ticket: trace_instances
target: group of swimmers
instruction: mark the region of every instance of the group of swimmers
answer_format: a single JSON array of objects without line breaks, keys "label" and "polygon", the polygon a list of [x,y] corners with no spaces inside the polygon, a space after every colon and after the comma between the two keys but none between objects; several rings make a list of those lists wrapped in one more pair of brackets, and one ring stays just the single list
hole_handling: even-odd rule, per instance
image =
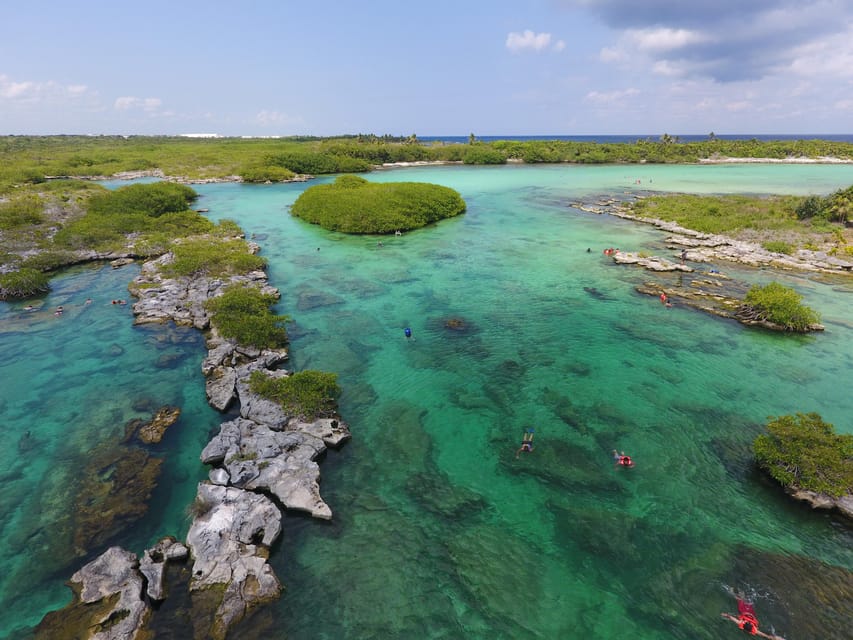
[{"label": "group of swimmers", "polygon": [[[786,640],[780,636],[767,634],[759,630],[759,623],[753,605],[742,592],[732,592],[737,601],[738,616],[727,613],[721,613],[722,617],[735,623],[746,633],[770,640]],[[514,455],[517,460],[522,452],[530,452],[534,450],[533,441],[535,432],[533,428],[527,428],[523,435],[521,445]],[[631,468],[635,465],[633,459],[623,451],[619,452],[615,448],[611,454],[617,467]]]}]

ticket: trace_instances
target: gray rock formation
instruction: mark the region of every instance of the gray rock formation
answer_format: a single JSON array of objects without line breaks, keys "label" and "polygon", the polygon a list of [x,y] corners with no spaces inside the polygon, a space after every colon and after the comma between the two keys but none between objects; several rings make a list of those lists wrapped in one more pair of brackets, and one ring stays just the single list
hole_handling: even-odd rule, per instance
[{"label": "gray rock formation", "polygon": [[200,484],[195,506],[198,513],[189,530],[187,539],[194,561],[190,588],[194,592],[204,592],[208,595],[221,593],[210,634],[215,638],[224,638],[228,628],[256,605],[277,598],[281,590],[281,585],[266,560],[269,548],[279,535],[281,528],[281,513],[271,500],[260,494],[231,487]]},{"label": "gray rock formation", "polygon": [[143,578],[137,569],[139,565],[136,555],[117,547],[111,547],[100,556],[83,567],[72,576],[71,582],[81,584],[79,598],[82,603],[91,604],[118,596],[114,605],[107,615],[100,615],[99,619],[93,620],[93,627],[97,630],[89,637],[93,640],[132,640],[136,638],[150,611],[142,598],[143,586]]},{"label": "gray rock formation", "polygon": [[188,554],[188,548],[171,537],[167,537],[162,539],[153,547],[143,552],[139,567],[141,573],[147,580],[146,593],[150,599],[158,601],[163,600],[166,595],[164,589],[164,578],[166,563],[173,560],[184,560]]},{"label": "gray rock formation", "polygon": [[319,489],[319,467],[315,460],[326,448],[323,440],[310,434],[298,430],[275,431],[266,425],[240,418],[233,421],[222,424],[220,434],[214,437],[201,454],[202,461],[209,464],[221,464],[229,473],[231,486],[252,490],[266,490],[274,495],[288,508],[307,512],[317,518],[330,519],[332,515],[331,510],[321,497]]}]

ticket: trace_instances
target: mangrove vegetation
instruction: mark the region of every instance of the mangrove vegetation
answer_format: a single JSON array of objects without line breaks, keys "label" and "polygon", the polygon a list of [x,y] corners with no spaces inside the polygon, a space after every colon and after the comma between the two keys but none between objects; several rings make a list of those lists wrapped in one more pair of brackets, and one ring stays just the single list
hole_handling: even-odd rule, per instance
[{"label": "mangrove vegetation", "polygon": [[379,183],[370,182],[359,176],[345,175],[337,178],[334,183],[313,186],[304,191],[291,206],[292,215],[329,230],[355,234],[383,234],[420,228],[434,222],[461,214],[465,211],[466,205],[460,194],[453,189],[435,184],[409,182]]},{"label": "mangrove vegetation", "polygon": [[753,450],[757,463],[785,488],[793,490],[802,489],[835,497],[853,494],[853,435],[835,433],[833,425],[825,422],[818,413],[799,414],[774,417],[767,425],[767,433],[758,436],[754,441]]}]

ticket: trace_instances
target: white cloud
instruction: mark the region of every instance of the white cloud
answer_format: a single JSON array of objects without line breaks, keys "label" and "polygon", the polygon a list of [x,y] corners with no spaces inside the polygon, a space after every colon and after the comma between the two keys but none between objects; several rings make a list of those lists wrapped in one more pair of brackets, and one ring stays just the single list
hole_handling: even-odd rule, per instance
[{"label": "white cloud", "polygon": [[254,118],[254,122],[262,126],[286,126],[302,124],[302,118],[291,116],[283,112],[265,109],[258,112]]},{"label": "white cloud", "polygon": [[[535,33],[530,30],[526,30],[521,33],[516,32],[512,32],[508,34],[505,44],[508,49],[514,53],[518,53],[529,50],[538,52],[547,49],[551,43],[551,33]],[[553,49],[557,51],[562,51],[565,47],[564,41],[560,40],[555,43]]]},{"label": "white cloud", "polygon": [[617,102],[639,94],[639,90],[635,88],[628,88],[628,89],[606,92],[590,91],[585,97],[586,101],[602,104],[607,104]]},{"label": "white cloud", "polygon": [[675,50],[691,45],[709,42],[713,39],[709,36],[693,30],[658,27],[659,28],[630,29],[625,32],[625,36],[628,41],[641,51],[652,53],[661,53]]},{"label": "white cloud", "polygon": [[32,80],[16,81],[4,74],[0,74],[0,100],[4,100],[30,104],[40,102],[56,103],[69,98],[79,98],[91,94],[85,84],[65,85],[52,81],[36,81]]},{"label": "white cloud", "polygon": [[152,112],[157,110],[162,104],[162,100],[158,98],[142,98],[131,96],[125,96],[115,99],[114,108],[121,111],[133,109],[141,109],[147,112]]}]

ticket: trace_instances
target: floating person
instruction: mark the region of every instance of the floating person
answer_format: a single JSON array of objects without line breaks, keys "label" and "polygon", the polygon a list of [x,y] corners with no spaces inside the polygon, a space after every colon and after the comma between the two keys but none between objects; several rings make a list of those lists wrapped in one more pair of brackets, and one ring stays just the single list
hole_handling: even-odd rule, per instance
[{"label": "floating person", "polygon": [[667,294],[663,291],[660,295],[660,300],[663,305],[667,305],[668,299]]},{"label": "floating person", "polygon": [[587,248],[587,253],[590,253],[591,252],[591,248]]},{"label": "floating person", "polygon": [[617,466],[629,467],[633,467],[634,463],[630,456],[626,455],[624,451],[620,453],[614,449],[612,454],[615,462]]},{"label": "floating person", "polygon": [[738,628],[751,635],[755,635],[770,640],[785,640],[780,636],[767,634],[759,630],[759,622],[756,616],[753,604],[746,597],[743,593],[735,591],[731,593],[737,599],[738,615],[734,616],[726,612],[721,613],[721,617],[731,621],[738,625]]},{"label": "floating person", "polygon": [[681,250],[680,259],[683,265],[687,257],[687,251],[686,249],[683,249]]},{"label": "floating person", "polygon": [[402,232],[400,230],[396,230],[395,232],[395,236],[402,236]]},{"label": "floating person", "polygon": [[407,327],[404,330],[404,334],[407,339],[410,339],[412,336],[412,332],[411,328]]},{"label": "floating person", "polygon": [[520,448],[516,451],[515,458],[518,459],[521,452],[532,452],[534,448],[533,444],[534,435],[535,433],[533,428],[528,428],[525,432],[523,436],[522,442]]}]

